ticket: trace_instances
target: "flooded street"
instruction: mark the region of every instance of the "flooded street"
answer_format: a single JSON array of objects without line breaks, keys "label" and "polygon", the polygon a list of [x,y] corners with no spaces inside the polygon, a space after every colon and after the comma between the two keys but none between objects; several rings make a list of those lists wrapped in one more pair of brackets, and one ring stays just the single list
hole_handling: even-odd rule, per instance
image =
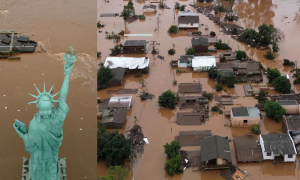
[{"label": "flooded street", "polygon": [[[102,58],[98,58],[98,62],[104,62],[106,57],[109,56],[110,50],[115,44],[112,40],[105,40],[105,31],[117,33],[125,29],[125,34],[154,34],[150,37],[125,37],[120,41],[123,43],[127,40],[139,40],[156,41],[161,44],[159,46],[160,55],[165,56],[165,61],[160,60],[151,54],[149,49],[147,55],[150,59],[149,67],[150,71],[148,75],[144,75],[140,78],[135,78],[134,75],[125,75],[124,81],[122,86],[109,88],[98,92],[98,98],[109,98],[114,94],[107,94],[107,90],[115,90],[123,88],[135,89],[139,89],[139,93],[142,92],[141,85],[138,79],[144,79],[146,83],[146,88],[148,92],[155,95],[154,99],[145,102],[141,102],[138,94],[133,95],[132,104],[132,108],[127,115],[127,119],[125,131],[130,129],[134,124],[134,115],[139,121],[139,125],[143,126],[143,133],[149,139],[149,144],[145,145],[145,150],[143,155],[133,167],[129,179],[168,179],[172,180],[199,179],[205,180],[216,179],[224,179],[219,175],[220,171],[211,171],[193,172],[192,168],[185,170],[183,174],[172,177],[168,176],[164,169],[166,158],[164,151],[163,145],[172,141],[179,133],[179,131],[206,130],[212,130],[213,135],[228,136],[231,140],[234,135],[242,136],[251,131],[251,128],[230,128],[223,125],[231,123],[223,114],[209,113],[209,121],[200,126],[180,126],[175,123],[178,106],[176,110],[162,109],[158,107],[158,97],[161,93],[170,89],[177,92],[178,87],[172,85],[175,68],[171,68],[169,63],[173,60],[177,60],[179,56],[185,54],[185,48],[191,47],[191,37],[187,37],[187,31],[182,30],[176,35],[168,35],[167,31],[170,26],[177,23],[177,16],[178,12],[173,10],[174,1],[164,1],[172,9],[158,9],[157,13],[145,14],[147,20],[143,21],[138,20],[131,23],[126,23],[126,28],[122,17],[99,17],[103,13],[120,13],[128,1],[119,0],[107,3],[102,0],[98,0],[98,6],[97,21],[101,21],[106,27],[97,30],[103,31],[97,35],[97,51],[102,52]],[[277,28],[281,29],[285,34],[285,41],[279,43],[280,49],[274,61],[266,60],[263,56],[267,50],[259,50],[238,42],[227,35],[223,35],[219,27],[202,14],[198,13],[200,17],[200,24],[205,24],[198,29],[204,34],[208,34],[211,31],[215,31],[218,38],[231,46],[233,50],[245,50],[248,56],[262,63],[264,67],[278,68],[284,74],[290,74],[291,77],[290,69],[282,66],[283,59],[289,59],[300,63],[298,56],[299,52],[298,43],[300,39],[299,33],[300,29],[300,14],[299,10],[300,4],[300,0],[247,0],[237,0],[234,9],[240,18],[236,24],[249,28],[256,28],[263,23],[271,23]],[[239,164],[240,168],[246,171],[249,176],[247,179],[258,179],[271,180],[288,179],[290,180],[299,179],[299,160],[296,167],[294,163],[283,163],[275,166],[271,161],[265,161],[261,163],[249,163]],[[207,73],[196,73],[189,72],[174,75],[178,83],[201,82],[204,91],[210,92],[214,92],[215,81],[208,78]],[[272,119],[265,117],[260,123],[262,135],[271,132],[281,132],[281,123],[275,123]],[[250,97],[240,97],[234,100],[234,105],[253,107],[258,101]],[[227,93],[223,92],[221,94],[232,94],[238,96],[244,96],[243,84],[237,84],[235,89],[227,89]],[[136,14],[143,14],[142,8],[147,2],[138,3],[140,2],[133,1]],[[98,175],[105,175],[107,169],[103,160],[98,163]],[[236,162],[234,145],[232,141],[230,142],[231,154],[234,165]],[[178,2],[185,4],[187,9],[195,12],[193,8],[187,4],[193,4],[193,0]],[[172,48],[172,44],[175,44],[176,54],[172,56],[168,55],[168,50]],[[200,150],[200,146],[188,148],[183,147],[182,150]],[[300,90],[299,85],[293,88],[297,94]],[[210,103],[210,108],[217,103],[213,99]],[[142,57],[146,55],[122,55],[128,57],[133,56]],[[208,32],[203,28],[208,25]],[[289,17],[283,20],[283,16]],[[264,82],[267,83],[266,77]]]},{"label": "flooded street", "polygon": [[[43,86],[43,82],[46,82],[46,91],[54,84],[54,94],[60,90],[64,78],[63,57],[69,46],[73,45],[77,54],[77,60],[70,78],[70,85],[67,100],[70,110],[63,127],[64,133],[64,138],[60,149],[59,158],[66,158],[66,162],[67,166],[66,170],[68,179],[95,179],[96,175],[96,124],[95,119],[96,109],[91,102],[95,102],[96,94],[96,45],[95,41],[96,37],[95,28],[96,20],[95,16],[96,12],[95,1],[82,1],[74,0],[53,1],[27,0],[23,1],[11,0],[2,0],[0,7],[0,30],[9,30],[20,31],[22,35],[27,35],[30,39],[38,42],[48,53],[40,53],[20,54],[21,60],[12,60],[0,59],[0,110],[1,118],[0,125],[1,129],[0,134],[0,142],[1,146],[0,155],[0,173],[3,180],[21,179],[23,157],[30,157],[30,154],[25,151],[23,140],[18,136],[13,127],[14,120],[18,119],[23,122],[28,126],[30,121],[38,110],[35,105],[29,105],[26,103],[35,100],[27,93],[37,94],[34,84],[41,90]],[[41,51],[39,45],[35,51]]]}]

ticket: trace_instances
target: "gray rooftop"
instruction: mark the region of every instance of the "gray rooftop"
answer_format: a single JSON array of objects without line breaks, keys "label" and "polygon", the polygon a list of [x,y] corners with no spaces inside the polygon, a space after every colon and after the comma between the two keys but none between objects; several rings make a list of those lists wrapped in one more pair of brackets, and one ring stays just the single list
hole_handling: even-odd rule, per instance
[{"label": "gray rooftop", "polygon": [[126,40],[123,46],[145,46],[146,44],[146,40]]},{"label": "gray rooftop", "polygon": [[192,40],[192,46],[200,45],[209,46],[209,44],[208,37],[205,37],[202,36],[198,37],[192,38],[191,42]]},{"label": "gray rooftop", "polygon": [[102,111],[103,115],[101,120],[101,124],[102,122],[103,124],[112,122],[117,123],[121,123],[123,124],[126,118],[126,114],[127,110],[122,108],[113,108],[115,109],[105,110]]},{"label": "gray rooftop", "polygon": [[249,116],[248,110],[247,107],[233,107],[232,109],[232,113],[234,117],[236,117]]},{"label": "gray rooftop", "polygon": [[244,116],[251,117],[260,117],[260,113],[258,109],[259,108],[253,107],[233,107],[232,109],[232,113],[234,117],[246,117]]},{"label": "gray rooftop", "polygon": [[124,79],[125,69],[123,68],[118,67],[118,68],[113,69],[111,70],[112,76],[111,80],[110,81],[116,80],[121,81]]},{"label": "gray rooftop", "polygon": [[281,133],[272,133],[265,135],[261,135],[261,137],[262,137],[265,149],[265,152],[273,152],[274,154],[278,154],[282,155],[286,154],[291,155],[296,154],[294,147],[294,144],[289,135]]},{"label": "gray rooftop", "polygon": [[286,123],[287,129],[291,131],[300,131],[300,116],[298,115],[290,115],[288,116],[283,116],[283,118],[284,122],[282,123]]},{"label": "gray rooftop", "polygon": [[189,61],[193,61],[191,60],[195,57],[192,55],[182,55],[179,57],[180,63],[188,63]]},{"label": "gray rooftop", "polygon": [[297,101],[295,100],[277,100],[277,102],[281,105],[298,105]]},{"label": "gray rooftop", "polygon": [[148,4],[149,5],[144,5],[143,9],[151,8],[152,9],[156,9],[156,5]]},{"label": "gray rooftop", "polygon": [[224,137],[213,135],[215,136],[212,136],[204,138],[200,141],[201,151],[201,162],[206,161],[218,158],[225,159],[231,161],[231,154],[228,139]]}]

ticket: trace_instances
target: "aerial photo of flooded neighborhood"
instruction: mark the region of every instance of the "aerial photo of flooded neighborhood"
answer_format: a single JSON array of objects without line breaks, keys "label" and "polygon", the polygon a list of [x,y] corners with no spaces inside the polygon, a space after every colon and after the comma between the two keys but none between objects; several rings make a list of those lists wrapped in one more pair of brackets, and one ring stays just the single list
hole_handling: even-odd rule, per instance
[{"label": "aerial photo of flooded neighborhood", "polygon": [[98,122],[97,143],[97,169],[98,179],[114,179],[138,180],[145,179],[192,180],[196,179],[209,180],[248,180],[279,180],[284,179],[295,180],[300,178],[300,117],[299,113],[300,89],[299,59],[300,23],[300,0],[144,0],[97,0],[97,62],[98,66],[97,85],[97,118]]}]

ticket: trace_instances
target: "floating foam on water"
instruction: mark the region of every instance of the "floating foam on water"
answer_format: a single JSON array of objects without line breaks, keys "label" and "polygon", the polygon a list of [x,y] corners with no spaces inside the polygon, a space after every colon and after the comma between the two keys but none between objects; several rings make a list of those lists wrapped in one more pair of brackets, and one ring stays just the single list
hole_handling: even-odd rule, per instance
[{"label": "floating foam on water", "polygon": [[83,130],[81,128],[78,129]]},{"label": "floating foam on water", "polygon": [[7,95],[2,95],[5,96]]},{"label": "floating foam on water", "polygon": [[7,109],[7,107],[4,108]]},{"label": "floating foam on water", "polygon": [[19,109],[18,111],[20,111]]}]

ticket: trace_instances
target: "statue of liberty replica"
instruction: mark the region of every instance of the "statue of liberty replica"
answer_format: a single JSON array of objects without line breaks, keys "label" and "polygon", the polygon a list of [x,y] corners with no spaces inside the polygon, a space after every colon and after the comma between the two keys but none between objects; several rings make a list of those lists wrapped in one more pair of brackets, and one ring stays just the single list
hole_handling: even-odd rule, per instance
[{"label": "statue of liberty replica", "polygon": [[[15,121],[14,126],[15,130],[23,140],[25,145],[25,150],[30,153],[31,157],[29,161],[29,180],[61,180],[59,165],[58,161],[59,147],[61,146],[63,138],[63,126],[65,118],[69,111],[69,108],[66,102],[69,85],[69,79],[75,62],[77,58],[75,54],[75,51],[71,45],[68,51],[64,56],[65,63],[64,68],[64,81],[59,92],[53,95],[52,94],[53,85],[50,90],[46,92],[45,83],[42,92],[36,87],[38,95],[29,94],[37,100],[27,103],[30,104],[35,103],[38,111],[30,122],[28,132],[25,124],[17,120]],[[54,97],[59,94],[59,98],[55,101]],[[58,103],[54,109],[54,103]]]}]

